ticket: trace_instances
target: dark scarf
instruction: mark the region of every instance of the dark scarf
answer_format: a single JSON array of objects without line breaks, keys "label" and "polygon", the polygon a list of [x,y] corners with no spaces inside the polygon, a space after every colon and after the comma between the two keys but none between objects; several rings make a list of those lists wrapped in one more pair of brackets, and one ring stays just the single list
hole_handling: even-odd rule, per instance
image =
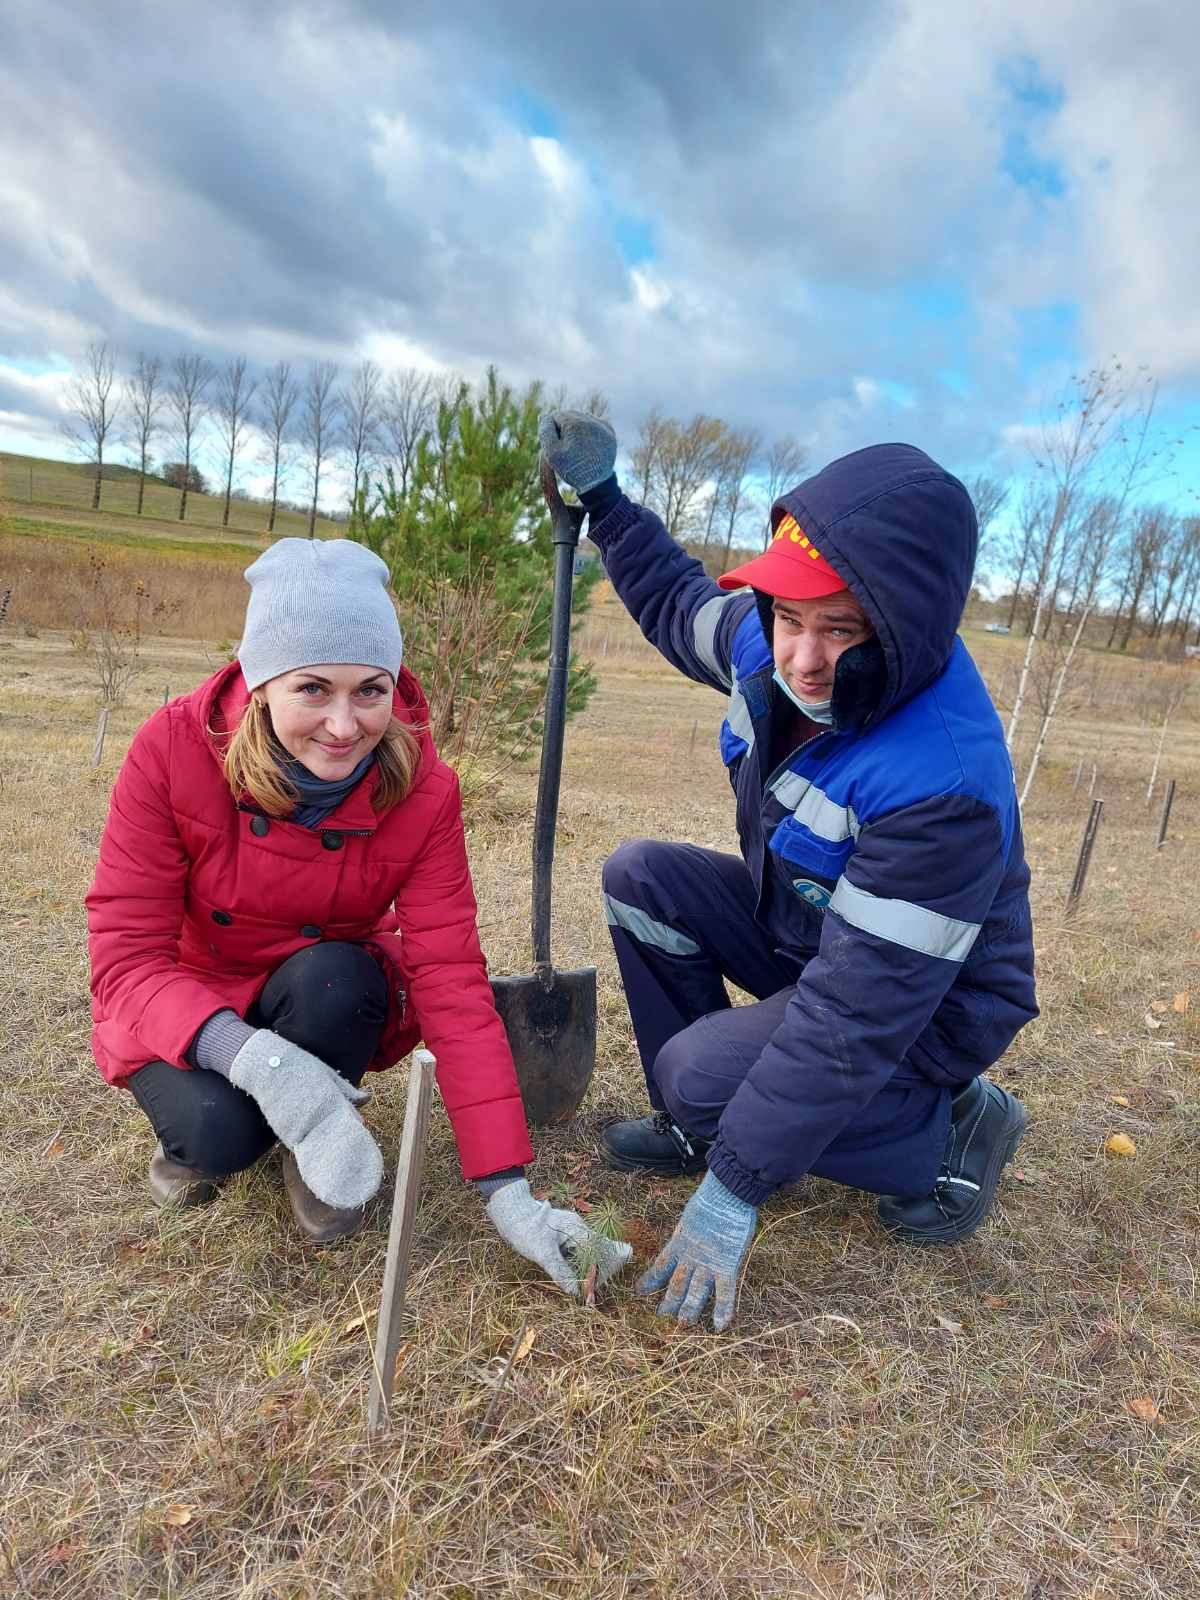
[{"label": "dark scarf", "polygon": [[288,820],[311,829],[332,813],[365,776],[376,758],[372,749],[345,778],[336,780],[322,780],[314,775],[296,759],[281,753],[279,763],[283,775],[297,789],[299,797],[295,810]]}]

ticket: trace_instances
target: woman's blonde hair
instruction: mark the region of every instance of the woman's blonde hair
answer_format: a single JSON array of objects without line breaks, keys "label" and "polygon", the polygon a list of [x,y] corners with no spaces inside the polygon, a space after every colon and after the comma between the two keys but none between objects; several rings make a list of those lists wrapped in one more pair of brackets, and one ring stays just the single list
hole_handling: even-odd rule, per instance
[{"label": "woman's blonde hair", "polygon": [[[236,801],[245,793],[270,817],[284,818],[291,814],[300,796],[283,771],[279,762],[285,755],[275,736],[265,699],[253,693],[237,728],[233,733],[223,754],[224,774]],[[413,729],[393,716],[374,752],[377,777],[372,796],[372,808],[380,814],[404,799],[412,787],[420,760],[419,740]]]}]

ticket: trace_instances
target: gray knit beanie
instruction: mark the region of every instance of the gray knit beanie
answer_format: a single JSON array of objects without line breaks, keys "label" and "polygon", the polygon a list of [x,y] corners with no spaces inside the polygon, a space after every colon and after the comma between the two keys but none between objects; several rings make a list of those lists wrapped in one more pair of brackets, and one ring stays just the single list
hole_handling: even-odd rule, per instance
[{"label": "gray knit beanie", "polygon": [[388,568],[378,556],[356,542],[288,537],[277,540],[244,572],[251,590],[238,657],[247,686],[251,690],[282,673],[317,664],[358,664],[384,669],[396,679],[402,659],[402,636],[393,604],[387,592]]}]

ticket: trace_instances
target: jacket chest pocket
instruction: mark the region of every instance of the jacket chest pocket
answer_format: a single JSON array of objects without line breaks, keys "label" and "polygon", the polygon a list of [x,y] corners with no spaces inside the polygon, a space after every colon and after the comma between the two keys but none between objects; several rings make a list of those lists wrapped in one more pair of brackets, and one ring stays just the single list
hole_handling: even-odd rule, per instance
[{"label": "jacket chest pocket", "polygon": [[[769,848],[779,859],[783,874],[804,883],[814,881],[816,886],[831,889],[842,874],[854,848],[854,841],[850,838],[837,842],[821,839],[793,816],[787,816],[776,827],[769,841]],[[792,886],[811,903],[817,902],[805,894],[803,887]]]}]

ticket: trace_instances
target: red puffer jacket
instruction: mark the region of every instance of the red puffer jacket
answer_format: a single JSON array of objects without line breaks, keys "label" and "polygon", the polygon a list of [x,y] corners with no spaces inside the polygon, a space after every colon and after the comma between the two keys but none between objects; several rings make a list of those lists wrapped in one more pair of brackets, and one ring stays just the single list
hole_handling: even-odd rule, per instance
[{"label": "red puffer jacket", "polygon": [[[154,714],[136,735],[115,786],[88,904],[95,1056],[105,1079],[117,1085],[152,1058],[189,1070],[184,1055],[204,1021],[226,1006],[243,1015],[274,970],[291,955],[323,938],[364,943],[390,977],[389,1016],[373,1068],[388,1067],[424,1039],[437,1058],[437,1081],[454,1130],[465,1178],[481,1176],[532,1159],[523,1106],[506,1035],[494,1007],[476,927],[477,910],[466,857],[457,779],[422,732],[420,767],[409,796],[380,817],[370,807],[373,772],[314,830],[235,806],[212,733],[236,726],[249,697],[236,662]],[[416,727],[427,722],[427,706],[415,678],[402,668],[394,703],[395,716]]]}]

